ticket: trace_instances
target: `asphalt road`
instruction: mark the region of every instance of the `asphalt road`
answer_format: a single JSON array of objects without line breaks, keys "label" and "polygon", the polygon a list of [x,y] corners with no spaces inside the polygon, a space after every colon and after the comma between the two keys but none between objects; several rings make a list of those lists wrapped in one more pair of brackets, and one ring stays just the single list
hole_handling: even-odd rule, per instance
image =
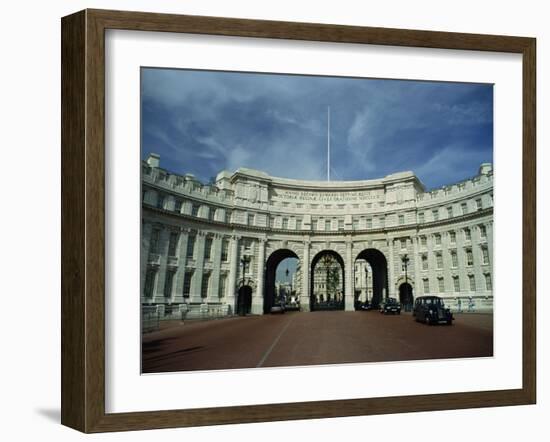
[{"label": "asphalt road", "polygon": [[199,322],[176,323],[162,330],[144,335],[142,341],[142,372],[148,373],[179,371],[310,365],[473,357],[487,357],[493,355],[493,316],[486,314],[469,314],[455,315],[456,319],[452,326],[430,326],[415,322],[409,312],[398,315],[383,315],[375,311],[363,312],[324,311],[308,313],[292,312],[276,315],[237,317]]}]

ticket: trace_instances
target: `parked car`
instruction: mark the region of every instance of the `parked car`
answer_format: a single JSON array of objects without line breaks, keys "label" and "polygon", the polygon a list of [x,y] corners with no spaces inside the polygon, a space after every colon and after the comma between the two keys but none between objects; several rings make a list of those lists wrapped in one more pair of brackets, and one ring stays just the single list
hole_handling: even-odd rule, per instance
[{"label": "parked car", "polygon": [[401,305],[397,300],[396,298],[388,298],[380,304],[380,313],[385,314],[391,313],[394,314],[400,314],[401,310]]},{"label": "parked car", "polygon": [[368,302],[364,302],[360,305],[359,309],[362,310],[366,311],[374,309],[372,303]]},{"label": "parked car", "polygon": [[286,310],[285,305],[282,303],[277,303],[273,305],[270,310],[270,313],[279,313],[284,314]]},{"label": "parked car", "polygon": [[421,296],[416,298],[413,309],[413,318],[417,321],[423,322],[429,325],[434,324],[439,324],[443,323],[451,326],[454,318],[450,309],[445,307],[443,299],[438,296]]}]

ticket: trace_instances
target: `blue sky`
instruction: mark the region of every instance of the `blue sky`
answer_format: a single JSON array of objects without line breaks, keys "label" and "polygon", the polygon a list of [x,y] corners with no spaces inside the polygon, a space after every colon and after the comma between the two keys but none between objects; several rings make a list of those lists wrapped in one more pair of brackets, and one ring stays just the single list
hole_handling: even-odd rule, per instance
[{"label": "blue sky", "polygon": [[202,181],[207,181],[223,169],[234,171],[240,166],[262,170],[274,176],[303,179],[326,180],[327,106],[331,107],[331,180],[353,180],[377,178],[399,171],[412,170],[429,189],[474,176],[482,162],[493,162],[493,85],[418,81],[368,79],[142,68],[142,158],[153,152],[161,154],[161,166],[176,173],[192,173]]}]

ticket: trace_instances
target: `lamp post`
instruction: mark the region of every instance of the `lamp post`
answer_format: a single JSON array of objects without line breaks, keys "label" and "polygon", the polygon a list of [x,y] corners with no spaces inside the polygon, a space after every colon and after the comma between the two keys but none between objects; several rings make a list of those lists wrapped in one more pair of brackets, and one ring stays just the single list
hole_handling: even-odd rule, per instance
[{"label": "lamp post", "polygon": [[[246,255],[244,255],[241,259],[241,263],[243,268],[241,284],[241,290],[242,290],[245,284],[246,267],[250,262],[250,256]],[[240,301],[240,307],[241,315],[246,315],[245,306],[246,301],[245,299],[244,292],[245,291],[241,292],[239,297]]]},{"label": "lamp post", "polygon": [[405,291],[406,297],[406,301],[407,303],[404,310],[409,311],[409,301],[410,303],[409,296],[409,291],[408,286],[409,288],[408,281],[408,276],[407,274],[408,264],[410,260],[407,255],[406,253],[401,259],[402,261],[402,268],[405,272],[405,284],[406,284],[405,288],[406,292]]},{"label": "lamp post", "polygon": [[365,273],[365,278],[364,287],[366,299],[366,303],[369,304],[370,300],[369,302],[368,283],[368,266],[366,260],[365,263],[364,269]]}]

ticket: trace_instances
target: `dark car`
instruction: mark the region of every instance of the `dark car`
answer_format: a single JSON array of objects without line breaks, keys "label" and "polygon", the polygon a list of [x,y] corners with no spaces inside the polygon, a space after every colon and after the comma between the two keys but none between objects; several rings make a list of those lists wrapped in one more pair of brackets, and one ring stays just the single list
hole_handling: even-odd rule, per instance
[{"label": "dark car", "polygon": [[417,321],[423,322],[429,325],[434,324],[444,324],[451,325],[454,318],[450,309],[445,307],[443,299],[438,296],[422,296],[415,299],[413,310],[413,318]]},{"label": "dark car", "polygon": [[396,298],[387,298],[380,306],[380,313],[385,314],[390,314],[388,313],[396,314],[400,314],[401,310],[401,305],[397,300]]}]

